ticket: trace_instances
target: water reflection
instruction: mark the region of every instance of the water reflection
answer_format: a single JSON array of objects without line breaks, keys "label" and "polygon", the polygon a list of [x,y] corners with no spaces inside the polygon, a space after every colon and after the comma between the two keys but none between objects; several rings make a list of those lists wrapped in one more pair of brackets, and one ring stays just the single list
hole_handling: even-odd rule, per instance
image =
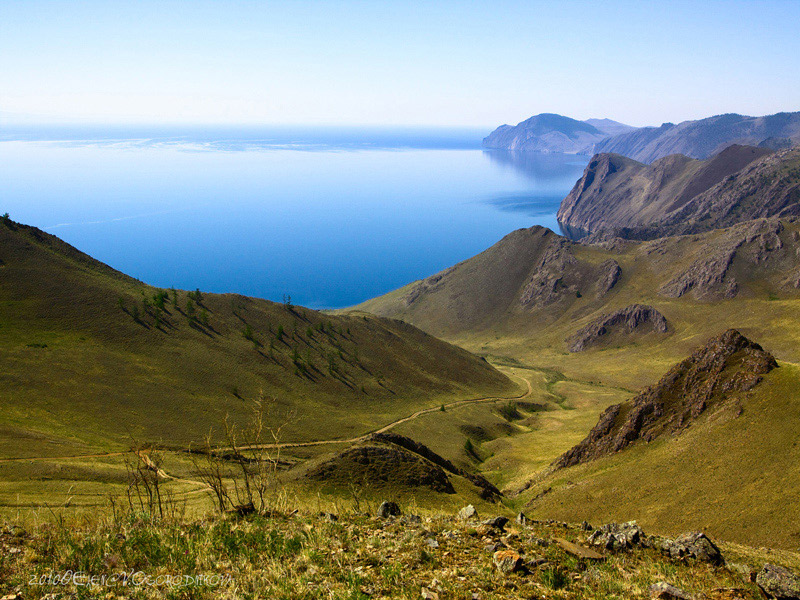
[{"label": "water reflection", "polygon": [[548,185],[552,187],[562,189],[566,184],[569,189],[580,178],[589,160],[588,156],[569,154],[526,152],[495,150],[484,150],[483,154],[493,163],[499,166],[511,169],[534,181],[539,185]]},{"label": "water reflection", "polygon": [[565,195],[582,175],[589,158],[584,156],[567,154],[548,154],[532,152],[522,152],[495,150],[484,150],[483,154],[494,166],[523,177],[534,185],[523,190],[517,190],[495,195],[485,199],[485,203],[505,212],[519,213],[536,218],[541,223],[543,217],[547,217],[546,221],[555,226],[555,215]]}]

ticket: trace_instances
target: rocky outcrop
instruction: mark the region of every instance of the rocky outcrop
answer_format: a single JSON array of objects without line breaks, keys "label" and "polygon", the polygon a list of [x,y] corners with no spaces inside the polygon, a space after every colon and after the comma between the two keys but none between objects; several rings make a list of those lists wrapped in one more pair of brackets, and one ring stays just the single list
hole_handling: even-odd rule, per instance
[{"label": "rocky outcrop", "polygon": [[654,307],[646,305],[634,304],[594,320],[566,340],[569,352],[579,352],[598,344],[614,334],[642,334],[654,332],[667,333],[667,319]]},{"label": "rocky outcrop", "polygon": [[[732,298],[738,295],[740,287],[732,271],[735,258],[749,269],[764,271],[782,269],[784,264],[795,265],[798,257],[794,248],[795,242],[790,242],[791,247],[784,249],[785,243],[781,236],[784,230],[783,222],[776,220],[756,220],[725,231],[710,243],[706,243],[695,253],[696,257],[687,268],[679,271],[660,287],[659,292],[666,297],[675,298],[681,297],[691,291],[698,298]],[[656,241],[645,247],[647,253],[659,252],[669,241]]]},{"label": "rocky outcrop", "polygon": [[[582,234],[609,231],[629,239],[645,239],[688,232],[689,226],[711,228],[722,215],[720,211],[716,219],[707,217],[707,210],[723,191],[716,187],[724,182],[728,191],[740,186],[734,176],[753,163],[759,163],[772,153],[770,149],[733,145],[707,160],[695,160],[683,155],[672,155],[661,158],[649,165],[615,154],[598,154],[593,157],[581,178],[562,202],[557,215],[560,225],[570,236],[578,237]],[[739,220],[761,216],[770,216],[767,211],[754,207]],[[760,170],[771,168],[763,165]]]},{"label": "rocky outcrop", "polygon": [[800,142],[800,112],[794,112],[755,117],[733,114],[726,114],[693,121],[687,121],[677,124],[665,123],[658,127],[647,127],[605,139],[597,143],[594,151],[617,153],[645,163],[650,163],[667,155],[679,153],[693,158],[704,159],[733,144],[760,145],[772,145],[771,139],[780,138],[796,143]]},{"label": "rocky outcrop", "polygon": [[768,598],[772,598],[778,600],[800,600],[800,578],[784,567],[767,563],[756,576],[756,583]]},{"label": "rocky outcrop", "polygon": [[758,384],[766,373],[778,366],[773,356],[735,330],[729,330],[710,341],[672,369],[655,385],[647,388],[632,400],[609,407],[601,415],[597,424],[585,439],[557,459],[552,465],[556,468],[563,468],[592,460],[622,450],[638,440],[651,441],[663,435],[679,432],[690,425],[711,405],[724,402],[731,394],[748,390]]},{"label": "rocky outcrop", "polygon": [[597,290],[596,297],[601,297],[608,293],[618,282],[622,272],[619,264],[614,259],[609,259],[599,266],[597,274]]},{"label": "rocky outcrop", "polygon": [[503,125],[499,127],[483,140],[483,147],[490,149],[498,149],[514,151],[579,154],[590,154],[596,143],[607,138],[613,134],[631,130],[635,128],[607,119],[594,119],[594,123],[580,121],[556,114],[542,113],[519,123],[515,126]]}]

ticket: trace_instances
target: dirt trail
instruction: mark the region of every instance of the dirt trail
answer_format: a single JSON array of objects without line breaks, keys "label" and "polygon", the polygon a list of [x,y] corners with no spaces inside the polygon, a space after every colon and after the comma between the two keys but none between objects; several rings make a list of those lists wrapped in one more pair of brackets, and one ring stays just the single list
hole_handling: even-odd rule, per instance
[{"label": "dirt trail", "polygon": [[[399,425],[415,419],[423,415],[442,410],[440,406],[419,410],[407,416],[396,420],[385,425],[378,429],[362,435],[345,439],[338,439],[320,440],[305,442],[291,442],[240,447],[241,450],[260,448],[269,449],[277,449],[342,444],[351,444],[360,442],[365,440],[375,433],[384,433]],[[519,400],[526,398],[533,394],[533,388],[530,380],[505,369],[500,369],[507,375],[523,382],[527,388],[525,392],[518,395],[505,397],[501,396],[493,396],[460,400],[442,405],[447,409],[469,405],[489,402]],[[133,453],[133,451],[116,451],[114,452],[65,456],[28,457],[0,458],[0,462],[16,462],[40,460],[61,460],[95,458],[102,458],[120,456]]]}]

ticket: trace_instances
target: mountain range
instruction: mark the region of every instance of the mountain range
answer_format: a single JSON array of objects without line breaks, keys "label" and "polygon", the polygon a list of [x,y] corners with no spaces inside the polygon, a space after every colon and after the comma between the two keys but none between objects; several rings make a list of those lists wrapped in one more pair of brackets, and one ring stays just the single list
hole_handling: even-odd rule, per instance
[{"label": "mountain range", "polygon": [[758,146],[775,150],[788,148],[800,141],[800,112],[785,112],[766,116],[756,117],[734,114],[724,114],[698,120],[685,121],[678,124],[665,123],[658,127],[636,128],[606,119],[592,119],[581,121],[558,115],[546,113],[534,116],[514,126],[502,125],[484,139],[483,146],[488,149],[499,149],[512,151],[557,152],[582,154],[615,153],[647,164],[672,154],[682,154],[690,158],[705,159],[733,144]]},{"label": "mountain range", "polygon": [[562,228],[572,236],[601,232],[631,239],[650,239],[663,236],[703,232],[758,218],[800,215],[800,152],[797,148],[775,151],[764,148],[732,145],[710,158],[699,160],[676,154],[661,158],[648,165],[617,154],[598,154],[593,157],[581,178],[562,202],[557,217]]},{"label": "mountain range", "polygon": [[499,127],[483,140],[483,147],[490,149],[554,153],[590,154],[597,143],[610,136],[633,130],[635,128],[607,119],[592,119],[581,121],[551,113],[542,113],[519,123],[515,126],[503,125]]}]

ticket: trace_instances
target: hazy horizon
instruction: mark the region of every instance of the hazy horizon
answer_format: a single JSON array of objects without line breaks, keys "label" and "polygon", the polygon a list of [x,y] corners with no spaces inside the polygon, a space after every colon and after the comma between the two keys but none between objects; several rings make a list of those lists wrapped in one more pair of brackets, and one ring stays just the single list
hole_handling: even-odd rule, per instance
[{"label": "hazy horizon", "polygon": [[800,20],[800,3],[778,0],[766,2],[642,3],[621,0],[601,3],[487,2],[464,4],[452,1],[367,3],[352,0],[308,2],[116,2],[11,1],[0,8],[0,54],[7,56],[0,81],[0,116],[7,124],[16,120],[103,124],[161,124],[461,127],[493,128],[503,123],[514,124],[540,112],[554,112],[578,119],[609,118],[635,126],[653,126],[733,112],[757,116],[800,109],[800,80],[792,77],[794,57],[800,55],[796,25]]}]

